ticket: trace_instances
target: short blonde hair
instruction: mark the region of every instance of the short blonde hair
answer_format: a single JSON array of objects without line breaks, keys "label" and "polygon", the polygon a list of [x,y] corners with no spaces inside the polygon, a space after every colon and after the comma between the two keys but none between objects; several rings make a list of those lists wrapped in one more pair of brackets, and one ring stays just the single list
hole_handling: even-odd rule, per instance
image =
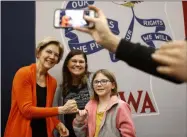
[{"label": "short blonde hair", "polygon": [[52,37],[46,37],[46,38],[39,42],[36,49],[36,54],[35,52],[36,56],[37,57],[40,52],[46,47],[50,44],[55,44],[59,49],[59,55],[58,62],[57,62],[58,64],[61,59],[63,55],[64,51],[64,46],[60,43],[61,42],[56,39]]}]

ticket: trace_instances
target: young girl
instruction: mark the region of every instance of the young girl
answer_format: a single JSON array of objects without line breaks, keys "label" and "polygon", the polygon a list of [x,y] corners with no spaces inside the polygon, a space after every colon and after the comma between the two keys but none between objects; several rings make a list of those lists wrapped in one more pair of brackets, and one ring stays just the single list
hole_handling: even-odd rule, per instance
[{"label": "young girl", "polygon": [[94,91],[93,99],[90,100],[86,106],[84,110],[79,110],[79,112],[80,113],[76,114],[76,117],[73,122],[73,126],[75,133],[78,137],[135,137],[135,128],[132,120],[130,108],[128,104],[117,97],[117,83],[115,78],[114,75],[107,70],[101,69],[96,72],[93,76],[92,82],[92,86]]}]

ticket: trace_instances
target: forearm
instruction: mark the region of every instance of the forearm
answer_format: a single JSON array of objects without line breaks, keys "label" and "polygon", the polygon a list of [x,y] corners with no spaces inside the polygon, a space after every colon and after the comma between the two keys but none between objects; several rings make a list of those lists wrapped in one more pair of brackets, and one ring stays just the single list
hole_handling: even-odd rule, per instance
[{"label": "forearm", "polygon": [[82,137],[86,137],[87,135],[87,126],[85,121],[80,121],[76,120],[76,117],[73,121],[73,128],[75,132],[76,136]]},{"label": "forearm", "polygon": [[59,114],[58,109],[57,107],[38,107],[30,106],[26,106],[20,109],[22,113],[26,118],[30,119],[35,118],[39,118],[48,117],[55,116]]},{"label": "forearm", "polygon": [[81,127],[85,125],[85,120],[83,121],[77,120],[76,117],[73,121],[73,125],[76,127]]},{"label": "forearm", "polygon": [[182,82],[176,79],[169,76],[168,76],[158,73],[156,69],[160,64],[155,61],[151,58],[151,54],[155,52],[156,49],[154,48],[143,46],[140,43],[136,44],[129,42],[124,39],[123,38],[120,42],[116,51],[116,57],[121,60],[126,62],[127,63],[131,66],[138,69],[143,71],[145,72],[153,75],[170,81],[176,83],[182,83]]},{"label": "forearm", "polygon": [[117,36],[112,33],[108,34],[110,35],[106,35],[108,36],[104,39],[108,39],[106,41],[108,42],[102,46],[106,45],[105,46],[105,48],[106,48],[111,52],[115,53],[120,42],[121,38]]},{"label": "forearm", "polygon": [[22,113],[26,118],[30,119],[35,118],[50,117],[56,116],[60,114],[66,114],[66,108],[65,106],[57,107],[36,107],[28,105],[26,106],[25,106],[21,108],[20,109]]}]

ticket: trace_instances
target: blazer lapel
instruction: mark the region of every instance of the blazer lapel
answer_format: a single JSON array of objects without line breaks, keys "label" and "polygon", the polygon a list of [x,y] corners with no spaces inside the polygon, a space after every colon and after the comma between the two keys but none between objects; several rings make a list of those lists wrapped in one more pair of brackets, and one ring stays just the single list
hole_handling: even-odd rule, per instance
[{"label": "blazer lapel", "polygon": [[32,91],[33,93],[32,92],[33,98],[32,97],[33,102],[33,105],[36,106],[37,104],[36,90],[36,64],[32,64],[31,66],[31,70],[32,74],[31,72],[32,76]]}]

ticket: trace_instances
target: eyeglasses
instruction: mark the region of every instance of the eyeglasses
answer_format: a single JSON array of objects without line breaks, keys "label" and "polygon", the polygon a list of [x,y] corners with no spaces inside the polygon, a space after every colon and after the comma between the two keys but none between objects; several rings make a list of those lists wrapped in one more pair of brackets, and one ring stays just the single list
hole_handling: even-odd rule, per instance
[{"label": "eyeglasses", "polygon": [[109,83],[110,81],[111,80],[103,79],[99,81],[97,80],[93,81],[93,85],[95,86],[99,85],[99,83],[102,85],[106,85],[108,81]]}]

